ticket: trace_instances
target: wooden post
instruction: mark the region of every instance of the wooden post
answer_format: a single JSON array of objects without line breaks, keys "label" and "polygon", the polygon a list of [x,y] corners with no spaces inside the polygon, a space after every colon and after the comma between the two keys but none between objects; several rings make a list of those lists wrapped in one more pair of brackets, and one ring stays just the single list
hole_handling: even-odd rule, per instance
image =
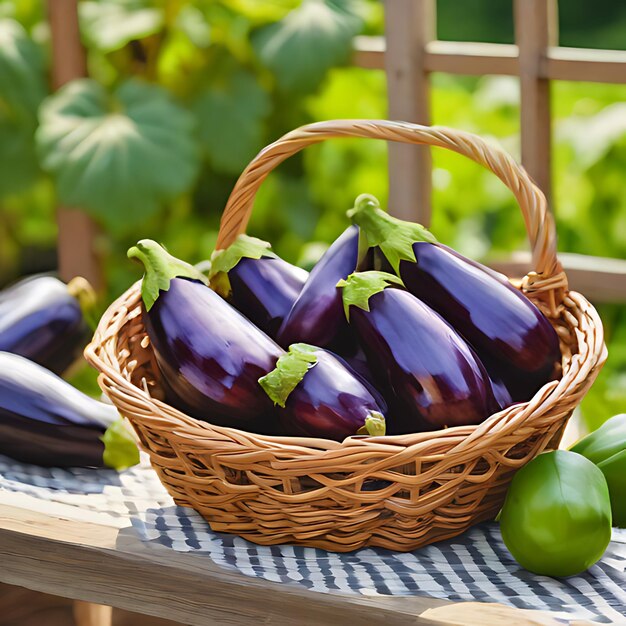
[{"label": "wooden post", "polygon": [[[95,248],[98,231],[96,224],[83,212],[76,208],[59,207],[57,211],[58,235],[57,243],[59,272],[62,279],[67,281],[78,275],[84,276],[97,290],[101,290],[103,286],[102,272]],[[52,83],[55,90],[74,79],[86,76],[86,57],[80,38],[77,7],[77,0],[48,0],[48,17],[50,26],[52,49]]]},{"label": "wooden post", "polygon": [[557,4],[555,0],[514,0],[516,41],[519,48],[519,62],[521,101],[521,142],[522,164],[551,202],[551,133],[550,84],[548,78],[541,78],[541,70],[548,56],[548,47],[557,45],[558,35]]},{"label": "wooden post", "polygon": [[[425,66],[426,44],[436,38],[436,17],[435,0],[387,0],[385,4],[386,38],[385,65],[387,78],[388,108],[388,119],[430,124],[430,90],[428,74]],[[413,220],[428,225],[430,221],[431,209],[432,168],[430,148],[389,143],[389,211],[400,218]]]}]

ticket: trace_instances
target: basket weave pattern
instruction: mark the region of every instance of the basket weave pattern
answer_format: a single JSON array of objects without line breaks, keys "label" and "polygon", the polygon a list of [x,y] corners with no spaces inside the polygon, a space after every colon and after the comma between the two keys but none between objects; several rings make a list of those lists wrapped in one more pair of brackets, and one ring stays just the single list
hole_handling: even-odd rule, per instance
[{"label": "basket weave pattern", "polygon": [[280,162],[306,146],[329,138],[354,136],[444,147],[468,156],[491,170],[512,190],[524,215],[536,269],[522,280],[522,289],[546,313],[560,336],[562,355],[562,379],[548,383],[527,403],[515,405],[492,416],[478,426],[462,426],[434,432],[385,437],[353,437],[341,443],[320,439],[262,436],[193,419],[161,401],[159,375],[141,319],[140,284],[135,285],[108,308],[85,355],[100,372],[100,385],[124,416],[130,420],[162,481],[178,504],[193,507],[207,519],[214,531],[231,532],[261,544],[293,543],[346,552],[367,545],[405,551],[459,534],[476,522],[493,518],[501,505],[512,473],[540,452],[557,446],[566,422],[594,380],[606,357],[601,323],[595,309],[579,294],[568,291],[566,278],[557,259],[555,229],[542,192],[509,156],[473,135],[449,129],[385,121],[343,120],[313,124],[295,130],[261,151],[239,178],[222,218],[218,247],[226,247],[245,229],[259,185]]}]

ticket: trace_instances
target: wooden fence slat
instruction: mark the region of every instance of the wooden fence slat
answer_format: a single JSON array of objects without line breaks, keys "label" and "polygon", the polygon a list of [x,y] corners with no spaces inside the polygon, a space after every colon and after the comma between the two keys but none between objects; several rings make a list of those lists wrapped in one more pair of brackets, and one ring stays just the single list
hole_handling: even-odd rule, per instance
[{"label": "wooden fence slat", "polygon": [[626,84],[626,51],[583,49],[560,47],[551,47],[548,51],[547,58],[543,59],[541,71],[542,75],[555,80],[598,82],[617,84]]},{"label": "wooden fence slat", "polygon": [[[67,281],[78,275],[84,276],[99,291],[103,286],[102,270],[95,251],[95,243],[98,233],[97,225],[83,212],[75,208],[59,207],[57,211],[58,237],[57,241],[59,273],[62,279]],[[77,0],[48,0],[48,16],[51,34],[52,52],[52,84],[55,89],[74,79],[86,76],[86,57],[80,38],[78,19]]]},{"label": "wooden fence slat", "polygon": [[[518,45],[469,42],[441,41],[436,40],[426,43],[425,69],[429,72],[443,72],[476,76],[485,75],[519,75]],[[546,79],[580,82],[598,82],[616,84],[626,84],[626,51],[616,50],[583,49],[551,46],[547,49],[546,54],[540,61],[539,76]],[[359,67],[374,69],[385,69],[385,38],[380,36],[360,36],[355,39],[353,64]]]},{"label": "wooden fence slat", "polygon": [[549,81],[540,75],[541,63],[546,54],[548,47],[557,43],[556,0],[515,0],[515,34],[519,52],[520,89],[521,93],[520,109],[521,121],[521,150],[522,164],[550,200],[551,192],[551,133],[550,88]]},{"label": "wooden fence slat", "polygon": [[470,42],[433,41],[427,44],[425,63],[426,69],[431,72],[443,72],[467,75],[485,75],[492,74],[517,76],[519,71],[518,52],[518,46],[510,44],[478,43]]},{"label": "wooden fence slat", "polygon": [[[430,124],[430,86],[425,64],[425,45],[436,37],[435,0],[387,0],[385,4],[385,16],[387,39],[387,47],[385,55],[385,67],[387,76],[388,118],[425,124]],[[389,211],[400,218],[415,220],[426,225],[430,222],[431,205],[432,171],[430,149],[426,147],[389,143]]]}]

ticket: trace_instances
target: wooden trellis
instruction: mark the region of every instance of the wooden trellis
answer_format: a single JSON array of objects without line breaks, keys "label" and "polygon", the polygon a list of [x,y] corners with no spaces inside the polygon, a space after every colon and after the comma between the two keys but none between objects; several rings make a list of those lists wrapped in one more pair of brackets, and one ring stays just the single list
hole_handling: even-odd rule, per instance
[{"label": "wooden trellis", "polygon": [[[360,67],[385,70],[387,75],[389,118],[430,125],[430,74],[434,72],[468,75],[511,75],[520,78],[521,156],[523,165],[547,196],[551,198],[551,135],[550,80],[602,82],[626,84],[626,52],[620,51],[566,48],[558,46],[557,0],[514,0],[515,44],[499,44],[440,41],[436,40],[436,0],[385,0],[386,37],[359,37],[356,41],[354,63]],[[429,148],[389,144],[390,210],[399,216],[429,224],[431,212],[431,160]],[[603,301],[626,301],[626,261],[562,253],[562,260],[574,289],[582,291],[590,298]],[[521,275],[529,269],[529,255],[518,254],[496,266],[510,275]]]}]

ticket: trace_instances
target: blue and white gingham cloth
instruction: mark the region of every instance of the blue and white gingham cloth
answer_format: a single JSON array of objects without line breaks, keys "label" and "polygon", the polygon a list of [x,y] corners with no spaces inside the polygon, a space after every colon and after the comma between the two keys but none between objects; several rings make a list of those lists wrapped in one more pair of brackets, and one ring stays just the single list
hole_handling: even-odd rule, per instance
[{"label": "blue and white gingham cloth", "polygon": [[51,507],[62,506],[66,515],[72,510],[83,520],[85,515],[102,516],[122,527],[131,525],[143,541],[158,543],[176,551],[204,553],[218,565],[270,581],[301,585],[312,591],[372,595],[423,595],[456,601],[497,602],[519,608],[550,611],[564,622],[579,619],[602,623],[626,623],[626,530],[614,529],[612,541],[602,559],[582,575],[560,580],[528,573],[516,563],[504,546],[497,524],[487,523],[476,526],[459,537],[408,553],[397,553],[382,549],[363,549],[347,554],[339,554],[317,549],[286,545],[266,547],[257,545],[233,535],[212,532],[200,515],[190,509],[175,506],[155,474],[146,463],[119,474],[110,470],[46,469],[19,463],[0,455],[0,491],[16,493],[15,498],[33,498]]}]

